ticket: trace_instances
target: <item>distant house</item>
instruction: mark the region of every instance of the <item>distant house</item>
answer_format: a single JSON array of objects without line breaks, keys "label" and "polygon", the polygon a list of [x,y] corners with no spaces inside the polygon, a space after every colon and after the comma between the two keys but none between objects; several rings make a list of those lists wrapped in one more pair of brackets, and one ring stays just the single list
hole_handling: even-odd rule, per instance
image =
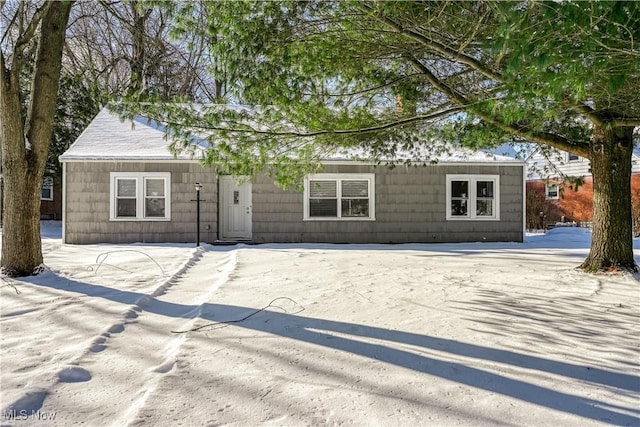
[{"label": "distant house", "polygon": [[52,174],[48,174],[44,176],[41,197],[41,206],[40,213],[41,219],[52,220],[62,220],[62,186],[59,178],[56,177]]},{"label": "distant house", "polygon": [[[62,187],[60,181],[55,179],[53,175],[48,175],[44,177],[41,198],[40,218],[46,220],[62,220]],[[3,201],[3,188],[4,186],[2,173],[0,176],[0,228],[2,225]]]},{"label": "distant house", "polygon": [[[573,153],[561,151],[556,154],[545,156],[540,149],[535,149],[527,160],[529,167],[527,177],[526,191],[527,203],[527,228],[541,228],[557,222],[568,222],[588,225],[593,219],[593,184],[589,160]],[[631,185],[635,232],[640,234],[640,149],[633,152]],[[572,178],[581,178],[577,185]]]},{"label": "distant house", "polygon": [[173,156],[167,149],[168,143],[161,126],[142,118],[124,122],[107,109],[103,109],[76,141],[60,158],[63,165],[63,238],[66,243],[83,244],[105,242],[193,242],[196,238],[196,183],[200,183],[201,213],[201,241],[212,243],[218,241],[362,243],[524,241],[524,195],[525,163],[511,158],[467,151],[456,151],[427,166],[398,166],[394,168],[337,157],[325,160],[323,171],[305,179],[303,191],[281,190],[263,175],[243,180],[216,174],[214,170],[203,167],[198,159],[183,155]]}]

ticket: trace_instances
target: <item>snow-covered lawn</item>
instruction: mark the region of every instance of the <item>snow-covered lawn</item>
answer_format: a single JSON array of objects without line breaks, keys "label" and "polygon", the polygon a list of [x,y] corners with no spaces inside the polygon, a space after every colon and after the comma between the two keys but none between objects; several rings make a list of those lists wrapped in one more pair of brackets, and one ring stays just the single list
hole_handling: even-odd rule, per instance
[{"label": "snow-covered lawn", "polygon": [[[107,426],[136,425],[158,426],[199,425],[373,425],[396,426],[431,425],[640,425],[640,283],[630,275],[588,275],[574,269],[588,252],[590,234],[580,229],[556,229],[546,235],[529,236],[526,243],[371,245],[296,245],[282,244],[193,248],[189,245],[62,245],[55,225],[47,224],[43,236],[45,259],[49,272],[1,286],[1,425]],[[636,241],[636,256],[640,263],[640,242]]]}]

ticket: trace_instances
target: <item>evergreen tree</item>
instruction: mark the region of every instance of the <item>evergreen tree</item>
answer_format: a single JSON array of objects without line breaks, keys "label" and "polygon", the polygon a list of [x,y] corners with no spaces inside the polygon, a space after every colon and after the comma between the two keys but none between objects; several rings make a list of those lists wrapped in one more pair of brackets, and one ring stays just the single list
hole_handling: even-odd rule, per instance
[{"label": "evergreen tree", "polygon": [[[206,160],[223,165],[229,173],[246,174],[266,170],[282,185],[294,184],[301,174],[316,170],[322,156],[341,147],[357,147],[372,158],[399,158],[442,139],[477,148],[512,142],[531,142],[577,154],[591,160],[594,183],[594,226],[591,252],[581,267],[588,271],[615,269],[636,270],[632,246],[630,179],[634,128],[640,124],[640,2],[596,1],[535,1],[419,2],[347,1],[217,2],[209,3],[207,32],[211,55],[224,61],[225,71],[232,79],[234,100],[260,108],[173,108],[169,105],[124,105],[123,110],[145,110],[148,115],[173,124],[178,134],[186,129],[211,132],[213,144]],[[175,149],[186,148],[177,140]]]}]

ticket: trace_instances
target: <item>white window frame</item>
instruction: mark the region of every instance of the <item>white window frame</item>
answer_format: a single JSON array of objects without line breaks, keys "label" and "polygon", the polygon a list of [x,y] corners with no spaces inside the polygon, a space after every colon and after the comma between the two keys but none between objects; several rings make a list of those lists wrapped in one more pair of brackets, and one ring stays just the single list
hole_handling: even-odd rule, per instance
[{"label": "white window frame", "polygon": [[[493,221],[500,220],[500,175],[446,174],[446,220],[457,221]],[[477,181],[492,181],[494,186],[494,203],[492,216],[481,215],[477,215]],[[468,181],[469,194],[467,197],[468,206],[467,211],[467,215],[452,215],[451,209],[452,195],[452,181]]]},{"label": "white window frame", "polygon": [[[567,162],[575,162],[580,161],[580,156],[574,153],[568,152],[567,153]],[[573,157],[575,158],[572,158]]]},{"label": "white window frame", "polygon": [[[303,221],[375,221],[375,174],[341,173],[324,173],[322,174],[317,174],[306,177],[304,183],[304,198]],[[314,217],[310,216],[309,208],[310,200],[310,182],[315,180],[328,181],[336,181],[337,217]],[[366,180],[368,184],[369,216],[365,217],[342,217],[342,186],[341,182],[350,180],[357,180],[361,181]]]},{"label": "white window frame", "polygon": [[[546,184],[545,185],[545,196],[547,200],[552,200],[559,199],[559,197],[560,187],[558,183],[548,183]],[[550,192],[551,187],[555,187],[555,192],[556,192],[555,196],[549,194]]]},{"label": "white window frame", "polygon": [[[167,172],[110,172],[110,221],[171,221],[171,174]],[[116,203],[117,189],[117,181],[121,179],[136,180],[136,216],[126,217],[117,217]],[[145,217],[146,183],[146,179],[163,179],[164,183],[165,215],[162,217]]]},{"label": "white window frame", "polygon": [[[54,199],[54,182],[53,177],[49,176],[45,176],[43,180],[43,184],[41,194],[41,200],[48,201],[53,201]],[[47,197],[44,196],[43,193],[45,189],[49,189],[49,196]]]}]

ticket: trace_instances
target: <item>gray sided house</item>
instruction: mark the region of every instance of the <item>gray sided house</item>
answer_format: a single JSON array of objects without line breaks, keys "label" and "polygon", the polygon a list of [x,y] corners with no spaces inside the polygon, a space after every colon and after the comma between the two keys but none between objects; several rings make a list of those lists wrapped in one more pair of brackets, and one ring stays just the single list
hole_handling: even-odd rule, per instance
[{"label": "gray sided house", "polygon": [[151,242],[196,242],[196,183],[200,183],[200,238],[202,242],[228,241],[310,243],[414,243],[508,241],[522,242],[524,235],[524,198],[525,164],[512,158],[481,153],[457,152],[427,166],[397,166],[393,168],[358,161],[335,159],[326,161],[321,172],[305,179],[303,191],[279,189],[264,175],[238,181],[230,176],[218,176],[213,169],[204,168],[196,158],[171,155],[162,128],[143,119],[123,122],[114,114],[104,108],[74,144],[59,158],[63,164],[63,241],[74,244]]}]

